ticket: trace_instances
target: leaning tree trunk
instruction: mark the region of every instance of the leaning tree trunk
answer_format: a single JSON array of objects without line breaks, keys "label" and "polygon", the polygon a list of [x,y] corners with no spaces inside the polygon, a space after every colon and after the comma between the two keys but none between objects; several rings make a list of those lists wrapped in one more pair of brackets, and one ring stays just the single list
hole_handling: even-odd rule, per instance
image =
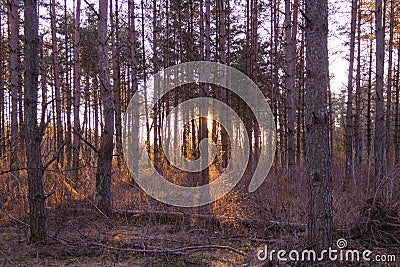
[{"label": "leaning tree trunk", "polygon": [[329,143],[329,116],[327,108],[327,97],[329,78],[329,68],[327,43],[328,29],[328,9],[326,0],[306,0],[305,16],[307,21],[305,30],[306,52],[306,67],[307,71],[306,80],[306,167],[308,179],[308,208],[309,212],[308,225],[308,244],[318,252],[331,246],[332,242],[332,185],[331,162],[331,149]]},{"label": "leaning tree trunk", "polygon": [[101,144],[98,153],[98,157],[96,177],[96,192],[95,203],[100,210],[107,216],[111,214],[110,194],[112,161],[113,149],[114,117],[114,110],[113,99],[110,81],[110,77],[109,60],[107,46],[107,41],[108,37],[107,30],[108,0],[100,0],[99,3],[98,39],[99,71],[101,94],[101,100],[103,108],[104,124],[101,140]]},{"label": "leaning tree trunk", "polygon": [[26,150],[28,177],[28,198],[30,213],[30,242],[35,242],[44,241],[46,237],[45,220],[45,200],[43,174],[44,174],[41,157],[41,144],[42,134],[39,129],[37,122],[38,83],[39,59],[38,61],[39,50],[37,0],[26,0],[24,10],[24,32],[25,38],[24,55],[25,61],[24,90],[25,141],[26,139]]}]

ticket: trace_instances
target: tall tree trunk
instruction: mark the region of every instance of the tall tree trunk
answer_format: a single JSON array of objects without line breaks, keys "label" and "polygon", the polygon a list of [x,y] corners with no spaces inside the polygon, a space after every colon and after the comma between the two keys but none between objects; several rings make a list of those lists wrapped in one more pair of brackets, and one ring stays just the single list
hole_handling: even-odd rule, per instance
[{"label": "tall tree trunk", "polygon": [[[252,45],[251,54],[251,78],[253,82],[257,84],[258,80],[258,23],[258,0],[253,0],[251,7],[251,47]],[[253,128],[254,150],[253,155],[256,161],[259,155],[260,143],[259,136],[260,132],[259,131],[259,125],[255,120],[252,124]]]},{"label": "tall tree trunk", "polygon": [[306,0],[305,16],[307,21],[305,30],[306,36],[306,64],[307,68],[306,85],[306,158],[308,182],[308,207],[309,213],[307,238],[309,246],[319,252],[332,245],[332,188],[331,151],[329,141],[329,116],[327,108],[327,95],[329,79],[329,69],[327,40],[328,38],[328,9],[326,0]]},{"label": "tall tree trunk", "polygon": [[[153,34],[152,38],[153,56],[152,60],[153,62],[153,72],[154,76],[158,71],[159,69],[158,58],[158,54],[157,50],[158,44],[158,39],[157,10],[157,1],[153,0]],[[154,156],[154,165],[157,169],[159,165],[159,156],[158,135],[158,130],[159,124],[158,126],[159,120],[158,122],[159,108],[159,103],[154,103],[153,116],[153,122]],[[159,84],[154,84],[154,97],[158,96],[158,91],[157,91]],[[156,81],[154,82],[158,82],[160,81]]]},{"label": "tall tree trunk", "polygon": [[[373,41],[371,37],[369,45],[369,64],[368,77],[367,98],[367,115],[366,113],[367,127],[366,131],[367,137],[367,154],[369,158],[372,153],[372,79],[373,57]],[[371,36],[373,33],[373,29],[371,24]]]},{"label": "tall tree trunk", "polygon": [[120,62],[120,56],[119,35],[119,6],[118,0],[115,0],[115,14],[113,14],[112,9],[112,1],[110,1],[111,27],[112,54],[113,76],[113,93],[115,109],[115,135],[117,159],[118,168],[120,169],[121,165],[122,153],[122,129],[121,106],[121,85]]},{"label": "tall tree trunk", "polygon": [[99,144],[99,120],[100,108],[96,108],[101,104],[99,98],[100,98],[98,80],[96,76],[94,78],[93,84],[94,83],[93,97],[94,107],[94,143],[97,148]]},{"label": "tall tree trunk", "polygon": [[[255,68],[254,67],[255,64],[254,59],[254,48],[258,44],[254,43],[253,10],[254,4],[253,4],[255,0],[246,0],[246,17],[247,15],[246,24],[246,74],[252,79],[254,79],[254,75],[253,73]],[[246,105],[246,126],[248,133],[250,149],[250,162],[252,163],[255,157],[253,150],[254,146],[253,145],[253,138],[255,134],[253,134],[253,124],[251,108]],[[256,82],[255,80],[252,81]]]},{"label": "tall tree trunk", "polygon": [[4,105],[5,103],[4,96],[5,98],[4,91],[4,73],[5,75],[4,62],[5,58],[4,54],[4,34],[2,30],[2,26],[0,22],[0,35],[1,33],[0,40],[0,157],[2,157],[4,153],[5,146],[4,142],[5,136],[5,109]]},{"label": "tall tree trunk", "polygon": [[[132,96],[137,92],[138,88],[137,72],[138,68],[138,62],[136,48],[137,42],[136,38],[135,23],[135,5],[134,0],[129,0],[130,20],[130,33],[129,37],[130,43],[131,63],[132,81]],[[135,102],[133,112],[132,138],[133,161],[131,166],[133,167],[132,174],[133,178],[132,182],[134,183],[134,178],[138,176],[139,153],[139,113],[138,106]]]},{"label": "tall tree trunk", "polygon": [[305,104],[304,103],[305,71],[305,62],[304,57],[305,49],[304,44],[305,46],[305,38],[304,29],[302,29],[300,49],[300,57],[299,76],[298,97],[297,95],[298,103],[298,109],[297,114],[298,112],[297,123],[297,137],[296,135],[297,141],[297,162],[298,166],[301,166],[302,160],[302,149],[304,145],[304,139],[303,141],[304,131],[304,112],[303,112]]},{"label": "tall tree trunk", "polygon": [[[61,93],[60,80],[60,74],[58,52],[57,38],[56,36],[57,32],[56,25],[56,12],[55,10],[56,0],[52,0],[51,3],[51,13],[50,11],[51,17],[51,24],[52,46],[52,57],[54,80],[55,101],[56,117],[56,128],[57,148],[63,144],[63,129],[61,115],[61,98],[60,91]],[[59,153],[58,161],[63,167],[64,161],[64,154],[62,149]]]},{"label": "tall tree trunk", "polygon": [[361,126],[361,121],[362,111],[361,107],[362,101],[361,75],[361,24],[362,14],[361,12],[362,0],[358,0],[359,5],[357,15],[358,20],[357,21],[357,58],[356,81],[356,93],[355,98],[356,106],[356,110],[354,118],[354,142],[356,163],[361,163],[362,156],[361,153],[362,149],[361,134],[362,129]]},{"label": "tall tree trunk", "polygon": [[146,59],[145,38],[145,26],[144,5],[144,0],[141,0],[141,20],[142,40],[142,66],[143,70],[144,98],[145,105],[146,123],[146,140],[149,145],[150,141],[150,133],[149,116],[147,98],[147,75],[146,68],[147,70],[146,63]]},{"label": "tall tree trunk", "polygon": [[69,171],[71,169],[72,147],[72,139],[71,132],[72,134],[71,115],[71,109],[72,101],[70,81],[70,67],[69,44],[68,20],[68,9],[67,2],[68,1],[64,0],[64,18],[65,50],[65,80],[64,91],[66,102],[66,126],[65,137],[66,147],[65,145],[66,153],[66,166]]},{"label": "tall tree trunk", "polygon": [[45,241],[46,236],[45,221],[45,200],[43,175],[44,173],[41,156],[41,139],[42,134],[39,129],[37,122],[38,83],[38,75],[39,65],[38,57],[39,53],[38,22],[38,12],[37,14],[38,5],[36,0],[25,0],[24,13],[24,34],[25,38],[24,55],[25,61],[24,90],[25,141],[26,139],[26,151],[28,175],[28,200],[30,212],[30,241],[32,243]]},{"label": "tall tree trunk", "polygon": [[[205,43],[204,51],[205,61],[211,61],[211,4],[210,0],[205,0],[204,26],[204,45]],[[200,120],[200,128],[199,130],[200,136],[198,140],[198,144],[202,140],[208,137],[208,125],[207,118],[202,117]],[[209,168],[206,168],[201,171],[202,181],[198,184],[208,184],[210,180],[209,172]],[[202,160],[202,166],[205,166],[204,162],[208,162],[208,147],[206,146],[201,156]],[[209,84],[205,83],[204,85],[204,90],[200,96],[206,97],[210,97],[210,89]],[[211,213],[211,207],[208,203],[203,209],[204,213]],[[206,77],[210,75],[209,70],[205,70],[206,72]],[[205,109],[204,113],[206,114],[209,112]]]},{"label": "tall tree trunk", "polygon": [[376,26],[376,96],[375,103],[376,107],[375,118],[375,132],[374,147],[375,169],[375,176],[376,188],[381,182],[385,172],[384,165],[384,146],[385,142],[384,121],[384,98],[383,94],[384,80],[384,56],[385,48],[384,31],[382,25],[382,0],[376,0],[376,22],[375,20]]},{"label": "tall tree trunk", "polygon": [[113,152],[114,116],[114,109],[112,92],[110,80],[109,57],[108,58],[107,39],[108,39],[107,32],[108,0],[99,0],[98,40],[99,73],[101,93],[101,100],[103,108],[104,125],[101,138],[101,144],[99,148],[96,177],[96,192],[95,203],[100,210],[107,216],[111,214],[110,192],[111,180],[111,173]]},{"label": "tall tree trunk", "polygon": [[[288,119],[287,123],[288,153],[288,165],[289,177],[292,181],[295,177],[296,170],[295,161],[295,142],[294,138],[295,130],[294,128],[295,124],[295,94],[296,72],[296,51],[297,29],[298,5],[298,0],[294,0],[293,11],[290,4],[290,0],[285,0],[285,23],[286,45],[286,62],[287,72],[286,83],[287,97]],[[293,13],[293,20],[292,17],[292,11]]]},{"label": "tall tree trunk", "polygon": [[76,5],[75,17],[74,24],[74,83],[74,105],[73,112],[74,116],[74,120],[73,149],[73,155],[72,176],[76,185],[79,180],[79,173],[80,151],[80,137],[82,133],[80,125],[80,114],[79,114],[81,95],[81,78],[80,55],[80,13],[81,1],[77,0]]},{"label": "tall tree trunk", "polygon": [[400,116],[399,112],[400,90],[400,38],[399,36],[398,45],[398,58],[396,76],[396,86],[395,107],[395,134],[394,138],[395,148],[395,154],[394,158],[396,163],[399,162],[400,158]]},{"label": "tall tree trunk", "polygon": [[353,116],[353,74],[354,70],[355,48],[356,27],[357,11],[357,0],[352,0],[351,17],[350,43],[350,62],[348,75],[347,92],[346,122],[345,133],[345,145],[346,157],[345,178],[342,185],[342,190],[345,191],[353,177],[353,137],[354,133]]},{"label": "tall tree trunk", "polygon": [[[220,51],[219,55],[221,64],[227,64],[226,49],[226,38],[227,40],[226,31],[226,0],[218,0],[219,12],[219,30],[218,28],[219,34],[219,45]],[[225,168],[228,166],[228,153],[229,155],[228,146],[228,140],[226,131],[221,131],[222,158],[222,167]],[[226,76],[222,82],[223,87],[220,89],[221,97],[221,101],[227,105],[227,91],[225,87],[227,81]],[[255,45],[257,44],[252,44]]]},{"label": "tall tree trunk", "polygon": [[17,169],[19,168],[18,151],[18,135],[19,131],[18,122],[18,92],[19,84],[18,61],[18,53],[19,31],[19,17],[18,10],[19,0],[13,0],[8,2],[8,14],[9,36],[9,63],[10,75],[11,109],[11,127],[10,150],[10,170],[12,170],[10,173],[10,180],[13,181],[13,187],[15,191],[16,187],[18,185],[19,173]]},{"label": "tall tree trunk", "polygon": [[392,78],[393,70],[393,52],[394,44],[395,12],[395,4],[393,0],[391,0],[390,17],[390,23],[389,27],[390,31],[389,38],[389,51],[388,70],[387,93],[386,117],[385,142],[386,163],[389,167],[390,157],[390,150],[392,142],[391,137],[391,130],[392,130],[391,126],[392,119],[391,121],[392,111],[392,88],[393,76]]}]

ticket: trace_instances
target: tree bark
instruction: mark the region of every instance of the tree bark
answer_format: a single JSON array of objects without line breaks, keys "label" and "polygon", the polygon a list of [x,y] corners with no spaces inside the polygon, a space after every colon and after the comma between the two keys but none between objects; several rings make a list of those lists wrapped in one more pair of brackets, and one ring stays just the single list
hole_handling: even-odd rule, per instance
[{"label": "tree bark", "polygon": [[107,217],[111,214],[110,191],[113,150],[114,118],[114,109],[112,92],[110,80],[109,57],[108,58],[107,39],[108,39],[107,32],[108,0],[99,0],[98,40],[99,74],[101,93],[101,100],[103,108],[104,125],[101,137],[101,144],[98,153],[98,157],[96,177],[96,189],[95,204]]},{"label": "tree bark", "polygon": [[307,239],[309,246],[319,252],[331,246],[332,242],[332,189],[331,150],[329,142],[329,116],[327,108],[327,95],[329,79],[329,69],[327,40],[328,38],[328,9],[326,0],[307,0],[305,10],[306,26],[305,30],[306,54],[306,66],[307,70],[306,81],[306,166],[308,181],[308,213],[309,211]]},{"label": "tree bark", "polygon": [[117,159],[117,164],[119,169],[121,168],[122,150],[122,129],[121,106],[121,91],[120,56],[119,35],[119,11],[118,0],[115,0],[115,14],[113,14],[112,9],[112,1],[110,2],[111,24],[112,55],[113,77],[113,93],[115,109],[115,136]]},{"label": "tree bark", "polygon": [[383,178],[385,173],[384,164],[385,142],[384,119],[384,98],[383,94],[384,80],[384,58],[385,48],[384,31],[382,25],[382,0],[376,0],[376,16],[375,20],[376,26],[376,93],[375,104],[376,108],[375,117],[375,130],[374,147],[375,169],[375,175],[376,189]]},{"label": "tree bark", "polygon": [[75,184],[77,184],[79,180],[79,173],[80,151],[80,137],[82,134],[80,123],[80,112],[79,114],[81,95],[81,77],[80,54],[80,11],[81,1],[77,0],[76,5],[75,17],[74,24],[74,83],[74,104],[73,109],[74,119],[73,150],[72,176]]},{"label": "tree bark", "polygon": [[391,120],[392,112],[392,98],[393,68],[392,70],[393,64],[393,53],[394,45],[395,11],[395,4],[393,0],[391,0],[390,3],[391,6],[390,9],[389,42],[389,52],[388,69],[387,92],[386,118],[385,141],[386,164],[389,166],[391,155],[390,150],[392,142],[391,137],[391,130],[392,130],[391,126],[392,118]]},{"label": "tree bark", "polygon": [[[152,59],[153,67],[153,73],[154,75],[159,71],[158,56],[157,48],[158,46],[158,39],[157,10],[157,1],[153,0],[153,32],[152,41],[153,55]],[[157,169],[159,166],[159,156],[158,133],[158,127],[159,103],[154,103],[153,116],[153,134],[154,156],[154,165]],[[154,88],[154,96],[158,96],[158,85],[159,87],[158,81],[155,81]]]},{"label": "tree bark", "polygon": [[362,100],[361,74],[361,25],[362,14],[361,12],[362,0],[358,0],[359,6],[358,5],[357,20],[357,58],[356,81],[356,96],[355,94],[356,109],[354,119],[354,135],[355,161],[357,164],[361,163],[362,157],[361,158],[362,146],[361,134],[362,128],[361,124],[362,110],[361,105],[363,101]]},{"label": "tree bark", "polygon": [[[62,146],[63,142],[63,129],[61,115],[61,98],[60,91],[61,93],[60,80],[60,73],[58,53],[57,37],[56,36],[57,32],[56,25],[56,12],[55,10],[56,0],[52,0],[50,9],[51,19],[51,24],[52,46],[52,60],[53,64],[54,84],[55,98],[56,120],[56,140],[57,138],[56,147]],[[62,167],[64,163],[64,154],[62,149],[59,153],[58,163],[60,163]]]},{"label": "tree bark", "polygon": [[37,122],[38,83],[38,78],[39,62],[38,58],[39,52],[38,23],[38,15],[37,11],[38,7],[37,0],[25,0],[24,13],[24,34],[25,38],[24,55],[25,61],[24,90],[25,141],[26,139],[26,152],[28,175],[28,198],[30,213],[30,242],[44,242],[46,237],[45,220],[45,200],[43,175],[44,173],[41,156],[41,144],[42,134],[39,129]]},{"label": "tree bark", "polygon": [[395,107],[395,134],[394,138],[395,148],[395,157],[394,155],[395,162],[399,162],[400,158],[400,115],[399,111],[400,93],[400,39],[399,37],[398,44],[398,58],[396,76],[396,86]]},{"label": "tree bark", "polygon": [[[226,41],[227,37],[226,32],[226,5],[225,7],[226,1],[224,0],[218,0],[219,12],[219,30],[218,28],[219,34],[219,47],[220,51],[219,55],[221,64],[227,64],[226,47]],[[222,159],[222,167],[225,168],[228,166],[229,151],[228,150],[228,139],[226,131],[221,131]],[[226,88],[222,87],[220,89],[221,97],[221,101],[227,105],[227,92]],[[222,86],[226,86],[227,82],[227,78],[226,76],[222,82]],[[257,45],[256,43],[252,45]]]},{"label": "tree bark", "polygon": [[357,11],[357,0],[352,0],[351,14],[350,47],[350,62],[348,75],[347,92],[346,120],[345,133],[345,148],[346,158],[345,177],[342,183],[342,190],[345,191],[348,187],[350,182],[353,178],[353,161],[354,163],[353,154],[353,142],[354,128],[353,121],[354,123],[353,114],[353,74],[354,70],[355,50],[356,25]]},{"label": "tree bark", "polygon": [[[204,51],[205,61],[211,61],[211,4],[210,0],[205,0],[204,26],[204,45],[205,43]],[[200,120],[200,128],[199,130],[200,136],[198,140],[198,144],[202,140],[208,137],[209,132],[208,127],[208,123],[207,118],[202,117]],[[210,168],[206,168],[201,171],[202,182],[198,184],[207,184],[210,182],[209,169]],[[209,84],[203,84],[204,88],[203,92],[202,92],[201,96],[206,97],[210,97],[210,88]],[[205,152],[201,156],[202,160],[202,166],[206,165],[203,162],[208,162],[208,150],[207,145],[203,152]],[[204,213],[209,214],[211,213],[211,205],[207,204],[202,209]],[[206,74],[206,78],[210,74],[209,70],[205,70]],[[207,114],[207,111],[202,111]]]},{"label": "tree bark", "polygon": [[70,63],[69,41],[68,22],[68,11],[67,2],[68,1],[64,0],[64,27],[65,41],[64,39],[65,45],[65,75],[64,96],[66,100],[66,124],[65,137],[66,147],[65,145],[66,153],[66,166],[69,171],[71,170],[72,154],[72,134],[71,111],[72,101],[71,90],[71,86]]},{"label": "tree bark", "polygon": [[[287,97],[288,119],[287,123],[288,155],[288,171],[290,180],[294,180],[296,174],[295,157],[295,142],[294,138],[295,132],[295,115],[296,111],[295,106],[295,102],[296,66],[296,48],[297,28],[298,6],[298,0],[294,0],[293,10],[290,4],[290,0],[285,0],[285,23],[286,45],[286,62],[287,72],[286,83]],[[293,20],[292,17],[292,11],[293,13]]]},{"label": "tree bark", "polygon": [[4,106],[5,102],[4,96],[5,98],[4,91],[4,73],[5,75],[4,62],[5,58],[4,54],[4,34],[2,30],[2,26],[0,22],[0,34],[1,32],[0,41],[0,157],[2,157],[4,153],[5,145],[4,141],[5,137],[5,108]]},{"label": "tree bark", "polygon": [[[367,98],[367,105],[366,124],[367,130],[366,128],[367,140],[367,154],[369,158],[372,153],[372,79],[373,57],[373,41],[371,37],[369,47],[369,64],[368,77]],[[373,31],[371,24],[371,36]]]},{"label": "tree bark", "polygon": [[19,168],[18,151],[18,135],[19,131],[18,122],[18,90],[19,86],[18,59],[19,25],[19,16],[18,12],[19,0],[13,0],[8,2],[8,13],[9,35],[9,58],[10,80],[11,104],[11,125],[10,148],[10,170],[16,170],[11,172],[10,173],[10,180],[13,181],[13,189],[16,191],[19,177],[19,172],[17,169]]},{"label": "tree bark", "polygon": [[[135,26],[135,6],[134,0],[130,0],[129,2],[130,18],[130,33],[129,37],[130,43],[131,63],[132,83],[132,96],[136,93],[138,89],[138,81],[137,79],[138,63],[136,47],[137,44]],[[138,105],[134,104],[133,114],[132,133],[131,132],[132,139],[132,143],[133,161],[131,166],[133,167],[132,174],[133,178],[137,177],[138,173],[139,155],[139,114]],[[132,182],[134,183],[134,179]]]}]

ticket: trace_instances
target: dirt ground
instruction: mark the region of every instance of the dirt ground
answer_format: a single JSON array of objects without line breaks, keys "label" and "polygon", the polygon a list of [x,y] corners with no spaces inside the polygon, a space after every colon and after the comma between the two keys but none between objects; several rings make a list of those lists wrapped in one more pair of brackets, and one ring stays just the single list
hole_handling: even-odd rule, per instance
[{"label": "dirt ground", "polygon": [[46,244],[30,245],[28,238],[28,227],[25,221],[13,217],[1,225],[0,232],[0,266],[7,266],[240,266],[252,260],[250,255],[254,254],[258,245],[263,242],[261,235],[262,230],[257,230],[233,224],[218,225],[214,222],[206,228],[204,222],[196,222],[192,219],[177,221],[173,221],[161,218],[153,218],[149,216],[121,216],[117,215],[112,218],[106,218],[94,210],[86,209],[75,210],[64,208],[48,214],[48,239]]},{"label": "dirt ground", "polygon": [[[0,266],[176,266],[302,266],[294,263],[289,265],[281,262],[262,262],[257,259],[257,251],[267,245],[278,249],[304,248],[305,233],[301,230],[297,230],[265,224],[265,227],[244,225],[236,222],[208,222],[185,218],[175,219],[157,216],[129,215],[118,214],[110,218],[106,218],[95,210],[85,207],[67,207],[48,212],[48,235],[47,244],[29,245],[27,218],[23,219],[8,216],[7,220],[3,219],[0,229]],[[337,266],[357,266],[352,263],[337,263]],[[394,263],[380,266],[399,266]]]}]

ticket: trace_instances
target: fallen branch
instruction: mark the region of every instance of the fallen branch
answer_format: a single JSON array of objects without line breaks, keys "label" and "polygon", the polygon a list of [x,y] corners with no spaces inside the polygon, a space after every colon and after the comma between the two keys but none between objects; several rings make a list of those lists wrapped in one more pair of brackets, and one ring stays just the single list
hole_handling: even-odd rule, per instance
[{"label": "fallen branch", "polygon": [[226,250],[237,253],[238,254],[243,256],[247,255],[245,253],[239,250],[229,246],[219,245],[215,245],[193,246],[183,247],[171,249],[166,248],[166,249],[161,248],[145,249],[124,248],[120,248],[111,246],[109,246],[99,243],[91,243],[91,245],[102,247],[111,250],[123,251],[127,251],[141,253],[168,253],[173,254],[180,253],[186,251],[200,250],[209,249],[215,249]]}]

